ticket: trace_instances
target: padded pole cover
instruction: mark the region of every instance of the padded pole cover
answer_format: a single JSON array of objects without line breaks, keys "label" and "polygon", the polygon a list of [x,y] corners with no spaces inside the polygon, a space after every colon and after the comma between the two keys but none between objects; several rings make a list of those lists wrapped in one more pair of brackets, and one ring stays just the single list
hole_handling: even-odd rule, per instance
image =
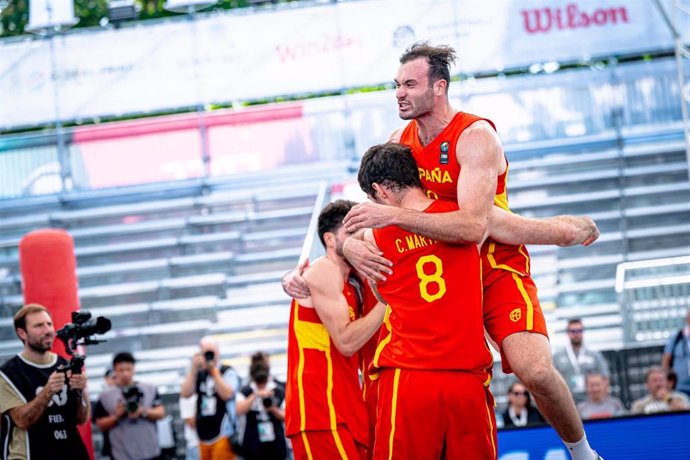
[{"label": "padded pole cover", "polygon": [[[25,304],[36,303],[45,306],[51,313],[56,331],[71,321],[71,312],[79,310],[78,286],[76,274],[76,262],[73,239],[66,231],[55,229],[41,229],[29,233],[22,238],[19,247],[20,265],[23,282],[24,300]],[[80,432],[91,457],[93,460],[93,449],[91,433],[91,423],[86,423],[79,427]],[[62,342],[56,338],[53,351],[69,360],[70,356],[66,353]]]}]

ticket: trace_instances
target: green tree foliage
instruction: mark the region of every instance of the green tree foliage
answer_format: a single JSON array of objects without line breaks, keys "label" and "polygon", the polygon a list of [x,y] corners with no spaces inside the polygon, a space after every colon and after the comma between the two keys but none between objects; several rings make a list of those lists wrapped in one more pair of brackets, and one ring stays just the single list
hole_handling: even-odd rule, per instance
[{"label": "green tree foliage", "polygon": [[[29,20],[29,0],[0,0],[0,37],[6,37],[22,35]],[[108,17],[108,0],[74,0],[75,14],[80,20],[75,27],[90,27],[99,25],[104,17]],[[164,8],[166,0],[135,0],[135,5],[138,12],[138,20],[154,19],[176,15],[176,13],[169,11]],[[215,6],[208,9],[226,10],[245,7],[253,5],[250,0],[218,0]],[[288,0],[274,0],[273,3],[284,3]]]}]

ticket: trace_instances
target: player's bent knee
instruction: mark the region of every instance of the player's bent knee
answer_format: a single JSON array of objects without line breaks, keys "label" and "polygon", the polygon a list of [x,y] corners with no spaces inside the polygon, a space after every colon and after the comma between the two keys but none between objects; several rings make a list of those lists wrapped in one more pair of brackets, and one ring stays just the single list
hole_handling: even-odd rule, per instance
[{"label": "player's bent knee", "polygon": [[513,371],[521,382],[525,385],[530,392],[540,394],[548,393],[555,381],[555,370],[551,362],[534,361],[516,366],[512,364]]}]

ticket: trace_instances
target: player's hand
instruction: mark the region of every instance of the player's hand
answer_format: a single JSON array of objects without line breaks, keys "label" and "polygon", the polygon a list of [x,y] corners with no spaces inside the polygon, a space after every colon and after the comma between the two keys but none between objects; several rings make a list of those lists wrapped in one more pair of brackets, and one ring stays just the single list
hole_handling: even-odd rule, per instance
[{"label": "player's hand", "polygon": [[297,299],[303,299],[311,296],[309,288],[302,275],[309,263],[309,259],[307,258],[292,271],[285,274],[282,279],[281,282],[283,289],[290,297]]},{"label": "player's hand", "polygon": [[391,268],[392,264],[388,259],[384,258],[381,251],[374,245],[368,242],[353,238],[348,238],[343,245],[343,254],[349,262],[368,282],[385,281],[387,276],[392,274]]},{"label": "player's hand", "polygon": [[563,215],[556,218],[565,223],[570,227],[571,233],[570,239],[564,242],[559,246],[570,246],[579,245],[588,246],[597,240],[600,234],[596,223],[590,218],[586,216],[577,216]]},{"label": "player's hand", "polygon": [[586,216],[578,216],[573,218],[573,222],[575,229],[575,236],[572,245],[580,244],[584,246],[588,246],[598,239],[600,233],[596,223],[590,218]]},{"label": "player's hand", "polygon": [[356,205],[351,209],[345,217],[343,223],[348,232],[353,233],[361,229],[370,228],[380,228],[396,224],[395,219],[400,208],[378,204],[367,201]]},{"label": "player's hand", "polygon": [[579,217],[582,219],[583,227],[582,225],[584,236],[583,240],[580,244],[584,246],[588,246],[595,242],[599,238],[600,234],[599,230],[595,222],[590,218],[586,216]]},{"label": "player's hand", "polygon": [[87,378],[85,374],[75,374],[70,371],[68,373],[69,387],[74,390],[83,390],[86,386]]}]

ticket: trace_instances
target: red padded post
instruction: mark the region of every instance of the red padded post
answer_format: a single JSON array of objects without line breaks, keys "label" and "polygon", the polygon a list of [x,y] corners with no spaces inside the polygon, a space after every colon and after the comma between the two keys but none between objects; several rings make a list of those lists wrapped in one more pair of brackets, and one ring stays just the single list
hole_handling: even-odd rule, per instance
[{"label": "red padded post", "polygon": [[[53,319],[55,330],[62,328],[65,324],[71,322],[71,312],[79,310],[78,285],[76,274],[76,262],[73,239],[66,231],[55,229],[41,229],[29,233],[22,238],[19,247],[20,265],[23,282],[24,300],[25,304],[36,303],[45,306],[51,313]],[[94,458],[90,422],[78,427],[92,459]],[[56,339],[52,350],[62,356],[69,359],[62,342]]]}]

